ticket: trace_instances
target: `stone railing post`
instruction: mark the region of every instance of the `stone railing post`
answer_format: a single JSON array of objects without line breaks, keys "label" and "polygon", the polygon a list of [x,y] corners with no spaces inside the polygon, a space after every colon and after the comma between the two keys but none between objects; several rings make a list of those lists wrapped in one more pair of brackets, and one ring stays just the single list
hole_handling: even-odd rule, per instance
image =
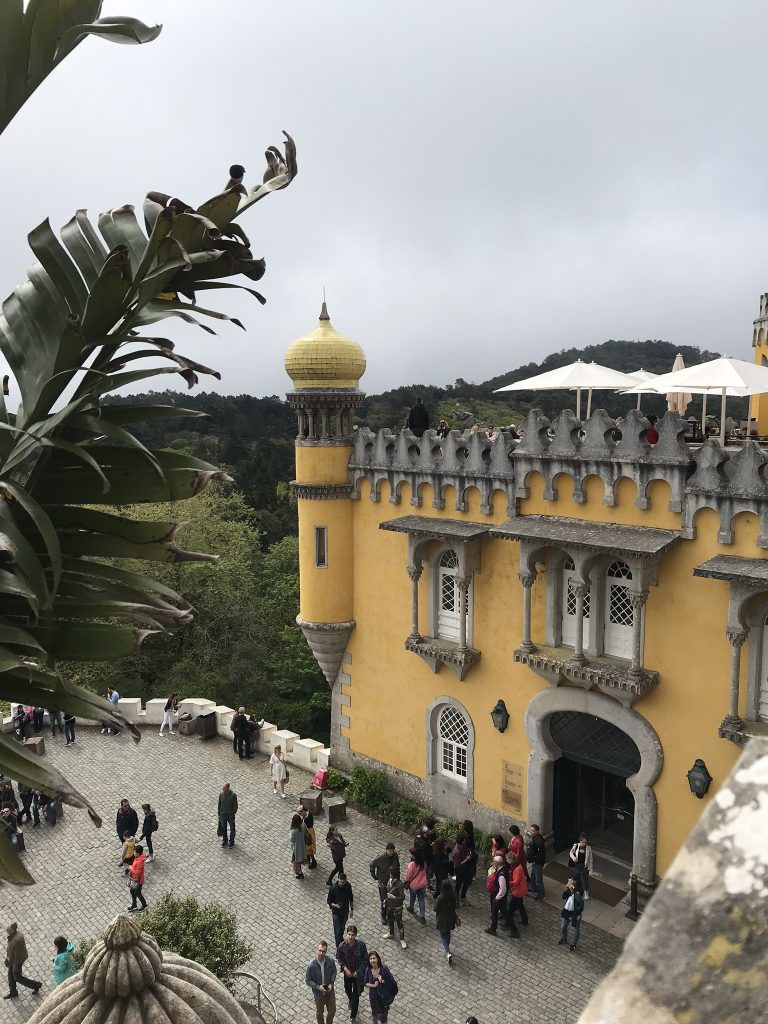
[{"label": "stone railing post", "polygon": [[586,659],[584,654],[583,641],[584,603],[590,589],[588,584],[582,582],[572,583],[573,592],[576,599],[576,614],[574,648],[574,654],[571,660],[576,663],[581,664],[585,663]]},{"label": "stone railing post", "polygon": [[412,584],[412,604],[411,608],[412,612],[412,622],[411,631],[409,639],[417,640],[421,639],[419,631],[419,581],[422,574],[422,565],[417,566],[409,566],[407,570]]},{"label": "stone railing post", "polygon": [[731,671],[728,716],[723,724],[738,728],[743,725],[738,709],[739,701],[740,675],[741,649],[748,636],[748,632],[740,628],[726,627],[726,634],[732,646]]},{"label": "stone railing post", "polygon": [[636,593],[631,593],[630,597],[633,609],[632,630],[632,654],[630,674],[638,677],[642,671],[641,660],[643,610],[648,598],[648,591]]},{"label": "stone railing post", "polygon": [[457,578],[456,583],[459,594],[460,607],[459,612],[459,650],[463,652],[468,649],[467,642],[468,595],[470,583],[468,579]]},{"label": "stone railing post", "polygon": [[517,574],[524,589],[523,641],[521,647],[525,650],[530,651],[534,649],[534,645],[531,639],[531,610],[532,588],[536,578],[536,573],[532,572],[521,572]]}]

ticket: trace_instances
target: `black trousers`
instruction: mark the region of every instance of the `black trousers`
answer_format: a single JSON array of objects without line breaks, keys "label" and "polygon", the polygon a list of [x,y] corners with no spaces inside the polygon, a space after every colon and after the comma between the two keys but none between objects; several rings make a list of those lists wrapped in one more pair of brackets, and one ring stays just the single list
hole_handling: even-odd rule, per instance
[{"label": "black trousers", "polygon": [[68,742],[75,742],[75,719],[69,720],[65,719],[64,724],[65,740]]},{"label": "black trousers", "polygon": [[491,917],[490,927],[495,931],[498,925],[499,914],[501,913],[502,917],[506,920],[506,900],[497,900],[493,894],[490,895]]},{"label": "black trousers", "polygon": [[519,911],[521,922],[524,925],[528,925],[528,917],[523,897],[508,896],[507,922],[514,927],[514,915],[515,911]]},{"label": "black trousers", "polygon": [[344,873],[343,859],[339,862],[334,861],[334,867],[327,879],[328,883],[331,883],[333,879],[338,873]]},{"label": "black trousers", "polygon": [[351,977],[344,974],[344,988],[349,1002],[350,1012],[350,1017],[354,1018],[357,1014],[359,1005],[360,995],[359,981],[357,976]]},{"label": "black trousers", "polygon": [[248,738],[247,734],[237,734],[236,741],[237,739],[237,751],[239,758],[244,759],[248,753]]},{"label": "black trousers", "polygon": [[135,909],[137,905],[137,900],[141,902],[142,906],[142,909],[146,909],[147,903],[142,893],[142,888],[141,884],[136,886],[132,886],[130,890],[132,899],[132,908]]},{"label": "black trousers", "polygon": [[36,990],[40,987],[40,982],[26,978],[23,974],[23,965],[19,965],[14,968],[8,967],[8,984],[10,993],[17,993],[17,984],[31,989]]}]

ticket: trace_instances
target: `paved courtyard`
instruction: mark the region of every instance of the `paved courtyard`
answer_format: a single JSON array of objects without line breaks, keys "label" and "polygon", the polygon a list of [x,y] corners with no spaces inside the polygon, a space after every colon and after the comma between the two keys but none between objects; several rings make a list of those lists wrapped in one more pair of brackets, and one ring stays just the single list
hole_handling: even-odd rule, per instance
[{"label": "paved courtyard", "polygon": [[[324,842],[325,820],[317,819],[320,868],[300,883],[292,876],[288,835],[291,812],[311,777],[292,767],[287,801],[273,796],[265,761],[238,762],[226,741],[159,736],[147,728],[137,746],[126,736],[100,736],[98,729],[80,728],[76,745],[65,749],[62,739],[45,739],[50,757],[80,789],[88,793],[104,818],[104,828],[94,829],[85,813],[68,808],[58,827],[26,828],[26,862],[38,882],[34,887],[0,889],[3,918],[17,920],[31,952],[26,974],[45,981],[44,993],[49,993],[53,936],[63,933],[72,941],[98,936],[106,924],[129,905],[127,886],[117,864],[119,850],[113,822],[119,800],[126,796],[140,813],[141,802],[152,802],[161,824],[155,843],[158,860],[148,866],[144,893],[150,905],[167,889],[228,904],[236,911],[241,931],[255,946],[251,969],[277,1006],[280,1022],[314,1022],[314,1003],[304,981],[304,971],[319,938],[333,939],[325,882],[330,860]],[[482,880],[470,889],[471,906],[462,910],[462,927],[454,933],[454,964],[447,966],[428,903],[426,927],[406,914],[407,951],[381,937],[376,886],[367,867],[391,837],[397,843],[405,870],[408,837],[352,811],[343,831],[350,844],[345,866],[355,894],[355,920],[369,948],[379,948],[398,981],[401,990],[390,1014],[391,1024],[463,1024],[471,1012],[484,1024],[506,1021],[537,1024],[574,1024],[594,988],[615,962],[621,948],[620,938],[584,922],[580,947],[574,954],[557,945],[559,918],[557,907],[528,901],[531,924],[520,941],[490,937],[482,932],[488,923],[487,899]],[[216,836],[216,802],[221,783],[229,780],[239,799],[237,847],[223,851]],[[23,989],[19,1000],[0,1002],[0,1022],[26,1022],[38,1001]],[[350,1019],[342,985],[337,985],[337,1022]],[[371,1020],[365,996],[359,1019]]]}]

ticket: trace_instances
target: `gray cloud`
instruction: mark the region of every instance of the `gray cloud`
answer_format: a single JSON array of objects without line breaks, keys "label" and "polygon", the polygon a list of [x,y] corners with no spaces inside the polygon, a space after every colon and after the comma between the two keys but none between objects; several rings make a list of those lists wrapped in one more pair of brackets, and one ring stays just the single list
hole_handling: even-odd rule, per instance
[{"label": "gray cloud", "polygon": [[198,202],[223,187],[230,162],[242,161],[252,180],[263,171],[262,150],[287,128],[298,141],[300,176],[290,189],[260,203],[244,220],[258,254],[267,257],[266,307],[223,293],[218,306],[245,320],[248,334],[224,326],[219,340],[185,331],[174,335],[182,351],[222,369],[223,380],[203,383],[224,392],[283,393],[282,353],[293,338],[314,328],[324,283],[335,326],[360,341],[368,355],[367,391],[408,383],[483,379],[560,348],[618,337],[661,337],[750,358],[750,323],[766,283],[762,242],[766,232],[763,5],[754,0],[726,6],[712,2],[552,2],[540,4],[493,0],[471,5],[450,0],[375,4],[349,0],[296,0],[289,4],[196,0],[114,0],[107,9],[165,23],[160,39],[145,48],[114,47],[90,39],[49,79],[3,137],[0,186],[6,199],[0,285],[4,295],[20,280],[30,259],[25,234],[47,214],[59,226],[81,205],[93,212],[141,199],[151,187]]}]

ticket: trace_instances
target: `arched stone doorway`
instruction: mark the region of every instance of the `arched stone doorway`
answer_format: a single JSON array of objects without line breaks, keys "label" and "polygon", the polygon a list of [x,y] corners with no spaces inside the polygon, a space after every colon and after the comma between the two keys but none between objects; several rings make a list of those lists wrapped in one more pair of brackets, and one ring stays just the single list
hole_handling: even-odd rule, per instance
[{"label": "arched stone doorway", "polygon": [[553,715],[564,712],[575,712],[601,719],[626,735],[633,743],[639,756],[639,767],[626,778],[626,786],[634,799],[634,833],[632,839],[632,870],[649,890],[656,882],[657,803],[652,787],[658,778],[663,765],[663,752],[658,736],[648,722],[636,712],[601,694],[566,686],[540,691],[531,701],[526,711],[525,726],[532,749],[529,760],[527,793],[528,821],[538,822],[546,836],[552,835],[553,825],[555,764],[564,752],[552,737],[551,720]]}]

